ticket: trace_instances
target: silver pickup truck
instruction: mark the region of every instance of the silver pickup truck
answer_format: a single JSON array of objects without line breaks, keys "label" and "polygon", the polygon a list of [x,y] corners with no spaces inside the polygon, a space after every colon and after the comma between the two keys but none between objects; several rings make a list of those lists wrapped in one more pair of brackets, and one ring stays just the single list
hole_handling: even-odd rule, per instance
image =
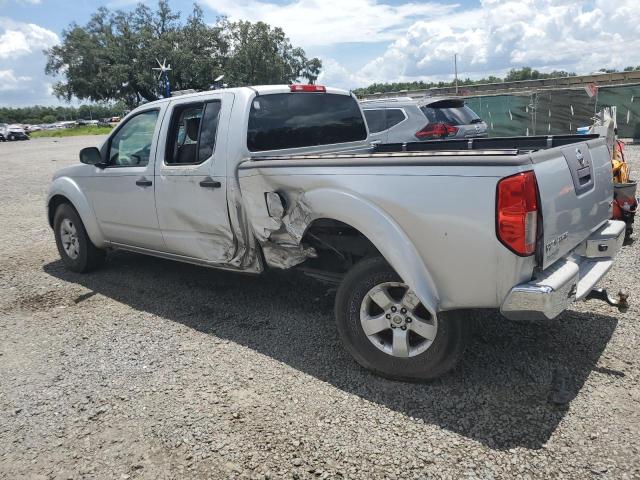
[{"label": "silver pickup truck", "polygon": [[435,378],[452,368],[461,355],[470,325],[469,309],[496,309],[509,319],[555,318],[578,299],[584,299],[609,269],[623,242],[625,223],[611,221],[612,177],[608,150],[602,138],[579,136],[492,138],[377,145],[368,143],[368,129],[357,101],[349,92],[311,84],[236,88],[175,97],[143,105],[125,117],[100,149],[87,147],[80,152],[80,164],[63,169],[54,176],[48,197],[47,213],[62,260],[73,271],[86,272],[101,265],[108,249],[121,249],[204,266],[258,274],[268,268],[297,268],[319,279],[339,285],[335,305],[337,328],[345,347],[361,365],[387,377],[413,380]]}]

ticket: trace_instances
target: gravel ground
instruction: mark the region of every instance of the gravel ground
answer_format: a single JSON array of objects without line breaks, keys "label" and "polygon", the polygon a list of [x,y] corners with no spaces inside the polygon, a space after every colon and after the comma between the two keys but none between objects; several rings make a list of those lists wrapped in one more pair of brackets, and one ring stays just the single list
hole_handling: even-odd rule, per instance
[{"label": "gravel ground", "polygon": [[[258,277],[222,272],[121,252],[111,254],[105,269],[84,276],[64,270],[44,215],[45,192],[53,170],[76,161],[79,148],[102,141],[99,136],[0,144],[0,225],[0,477],[9,479],[144,478],[605,478],[640,478],[640,418],[638,297],[640,276],[639,243],[626,247],[604,283],[616,290],[624,286],[631,294],[631,308],[624,314],[600,302],[579,303],[554,323],[515,324],[491,315],[482,315],[464,361],[451,375],[429,384],[405,384],[378,378],[357,366],[339,345],[332,313],[333,295],[317,282],[292,272],[274,272]],[[640,147],[627,147],[636,171],[640,165]],[[567,402],[559,406],[548,401],[565,393]]]}]

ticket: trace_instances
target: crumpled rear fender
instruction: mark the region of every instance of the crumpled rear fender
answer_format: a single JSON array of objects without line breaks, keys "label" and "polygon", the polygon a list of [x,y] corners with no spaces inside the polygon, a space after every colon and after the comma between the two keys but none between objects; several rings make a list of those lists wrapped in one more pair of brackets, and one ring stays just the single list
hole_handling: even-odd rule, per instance
[{"label": "crumpled rear fender", "polygon": [[[422,258],[412,242],[398,223],[380,207],[352,191],[340,190],[328,187],[321,187],[300,192],[293,191],[286,187],[262,184],[252,186],[246,189],[245,199],[250,212],[250,220],[255,234],[262,247],[268,265],[279,268],[289,268],[315,255],[314,249],[304,247],[301,242],[307,229],[317,219],[330,219],[342,222],[356,229],[370,240],[388,262],[417,295],[430,313],[435,316],[439,306],[439,296],[434,282]],[[285,196],[286,212],[284,216],[271,216],[265,204],[265,191],[279,191]]]},{"label": "crumpled rear fender", "polygon": [[433,279],[414,245],[394,219],[386,213],[383,209],[352,192],[332,189],[318,189],[307,192],[303,195],[305,204],[309,207],[311,219],[328,218],[343,222],[358,230],[370,240],[388,262],[417,295],[430,313],[435,316],[438,308],[438,293]]},{"label": "crumpled rear fender", "polygon": [[105,246],[105,239],[97,221],[94,211],[88,199],[79,186],[71,177],[58,177],[51,183],[47,199],[47,214],[49,214],[50,204],[52,199],[57,196],[61,196],[67,199],[71,203],[78,213],[84,225],[88,235],[91,240],[96,247],[101,248]]}]

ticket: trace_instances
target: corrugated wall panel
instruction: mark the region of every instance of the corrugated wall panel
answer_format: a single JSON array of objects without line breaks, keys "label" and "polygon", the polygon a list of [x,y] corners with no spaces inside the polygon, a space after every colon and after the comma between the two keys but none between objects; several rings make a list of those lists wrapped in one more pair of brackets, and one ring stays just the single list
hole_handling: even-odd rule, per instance
[{"label": "corrugated wall panel", "polygon": [[[546,90],[530,95],[504,95],[466,98],[467,104],[473,109],[487,122],[491,136],[534,135],[575,133],[577,127],[591,125],[595,106],[595,98],[589,98],[583,89],[577,90]],[[640,138],[640,85],[601,87],[598,96],[598,107],[617,105],[617,120],[620,137]]]}]

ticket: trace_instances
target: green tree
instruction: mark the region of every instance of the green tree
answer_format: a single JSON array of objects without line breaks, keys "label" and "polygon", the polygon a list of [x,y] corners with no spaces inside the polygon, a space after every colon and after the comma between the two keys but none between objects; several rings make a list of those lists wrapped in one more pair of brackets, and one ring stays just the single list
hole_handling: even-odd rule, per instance
[{"label": "green tree", "polygon": [[166,59],[172,66],[170,77],[172,89],[207,89],[219,74],[224,73],[226,82],[233,86],[240,85],[287,82],[306,77],[311,82],[317,78],[321,67],[320,59],[307,59],[302,49],[293,47],[281,29],[271,27],[263,23],[233,22],[220,18],[213,27],[206,24],[201,7],[196,4],[185,22],[181,22],[179,14],[171,10],[166,0],[160,0],[155,11],[141,3],[132,12],[114,11],[101,7],[84,27],[73,23],[62,33],[62,43],[47,50],[46,74],[61,76],[62,80],[55,84],[54,91],[57,96],[68,101],[74,97],[99,102],[121,99],[129,108],[144,102],[156,100],[164,93],[153,69],[157,64],[156,59]]},{"label": "green tree", "polygon": [[[521,69],[512,69],[504,79],[492,75],[485,78],[477,79],[473,80],[469,78],[458,80],[458,86],[462,87],[473,85],[491,83],[499,83],[507,81],[513,81],[561,77],[576,76],[576,73],[563,71],[553,71],[549,73],[542,73],[529,67],[524,67]],[[380,92],[401,92],[404,90],[424,90],[432,88],[451,87],[455,86],[455,82],[433,82],[416,81],[410,82],[375,83],[367,87],[354,90],[354,93],[359,96],[368,95]]]},{"label": "green tree", "polygon": [[311,84],[318,78],[322,62],[316,58],[308,60],[303,49],[299,48],[294,48],[282,29],[277,27],[273,28],[263,22],[253,23],[246,21],[229,22],[223,19],[222,24],[230,50],[225,70],[226,79],[233,85],[288,83],[296,81],[301,78],[306,78]]},{"label": "green tree", "polygon": [[38,124],[43,123],[41,118],[35,117],[29,117],[24,119],[23,123],[28,124]]}]

